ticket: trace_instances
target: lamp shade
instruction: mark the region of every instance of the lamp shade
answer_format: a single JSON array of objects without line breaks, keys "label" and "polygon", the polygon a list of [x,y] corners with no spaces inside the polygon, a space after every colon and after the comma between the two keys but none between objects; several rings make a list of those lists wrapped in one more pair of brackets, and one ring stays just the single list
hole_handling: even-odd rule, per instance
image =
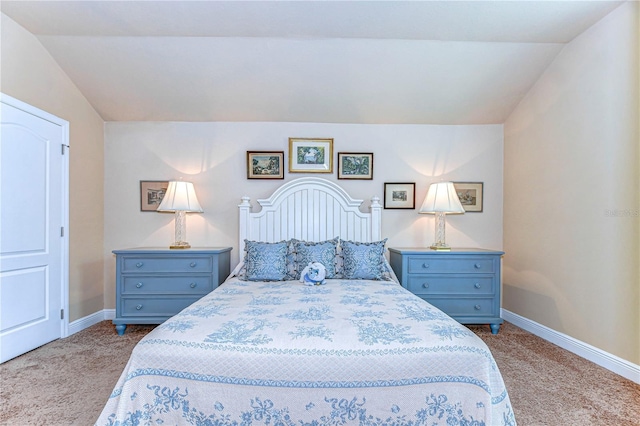
[{"label": "lamp shade", "polygon": [[167,190],[157,211],[164,212],[174,212],[178,211],[203,213],[203,210],[197,199],[194,187],[191,182],[179,181],[170,181]]},{"label": "lamp shade", "polygon": [[463,207],[458,197],[452,182],[439,182],[430,184],[427,195],[418,213],[435,213],[460,214],[465,212]]}]

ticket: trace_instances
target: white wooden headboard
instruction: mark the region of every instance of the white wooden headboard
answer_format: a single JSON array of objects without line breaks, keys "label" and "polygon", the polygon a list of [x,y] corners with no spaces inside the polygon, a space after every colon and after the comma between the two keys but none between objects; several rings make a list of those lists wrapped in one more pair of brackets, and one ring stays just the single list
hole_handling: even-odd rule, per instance
[{"label": "white wooden headboard", "polygon": [[251,213],[250,197],[244,196],[239,206],[239,254],[243,256],[245,239],[266,242],[275,242],[295,238],[307,241],[322,241],[336,237],[361,242],[377,241],[381,239],[381,212],[382,208],[376,195],[371,198],[370,213],[362,213],[359,208],[363,200],[353,199],[338,185],[325,179],[314,177],[303,177],[286,183],[275,191],[269,198],[256,201],[262,208],[259,212]]}]

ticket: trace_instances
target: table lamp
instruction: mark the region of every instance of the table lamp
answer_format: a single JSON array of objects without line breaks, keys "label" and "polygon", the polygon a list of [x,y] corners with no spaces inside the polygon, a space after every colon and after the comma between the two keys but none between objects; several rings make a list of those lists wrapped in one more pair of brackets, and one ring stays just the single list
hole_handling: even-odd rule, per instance
[{"label": "table lamp", "polygon": [[435,242],[429,247],[434,250],[450,251],[451,247],[446,244],[445,239],[445,214],[464,214],[464,209],[457,195],[456,191],[452,182],[440,182],[431,184],[425,199],[418,213],[435,214]]},{"label": "table lamp", "polygon": [[202,213],[203,210],[197,199],[194,187],[191,182],[179,181],[170,181],[166,192],[161,203],[157,209],[158,212],[175,212],[175,242],[170,245],[170,249],[186,249],[192,247],[186,241],[186,212],[195,212]]}]

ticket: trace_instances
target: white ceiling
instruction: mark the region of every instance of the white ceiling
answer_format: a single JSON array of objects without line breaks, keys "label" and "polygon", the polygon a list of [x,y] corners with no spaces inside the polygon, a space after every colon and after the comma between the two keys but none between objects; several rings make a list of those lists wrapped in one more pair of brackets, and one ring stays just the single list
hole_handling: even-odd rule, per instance
[{"label": "white ceiling", "polygon": [[372,123],[458,124],[502,123],[563,46],[622,3],[613,1],[292,1],[1,1],[0,10],[36,36],[106,121],[266,121]]}]

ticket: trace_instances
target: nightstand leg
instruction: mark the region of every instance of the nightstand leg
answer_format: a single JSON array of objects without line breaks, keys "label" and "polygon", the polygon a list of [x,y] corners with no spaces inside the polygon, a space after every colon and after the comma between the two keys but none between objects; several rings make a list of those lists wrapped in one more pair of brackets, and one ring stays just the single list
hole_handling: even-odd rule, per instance
[{"label": "nightstand leg", "polygon": [[116,325],[115,328],[119,336],[120,334],[120,336],[124,335],[127,325],[125,324],[119,324],[121,325]]},{"label": "nightstand leg", "polygon": [[491,327],[492,334],[498,334],[500,328],[500,324],[490,324],[490,329]]}]

